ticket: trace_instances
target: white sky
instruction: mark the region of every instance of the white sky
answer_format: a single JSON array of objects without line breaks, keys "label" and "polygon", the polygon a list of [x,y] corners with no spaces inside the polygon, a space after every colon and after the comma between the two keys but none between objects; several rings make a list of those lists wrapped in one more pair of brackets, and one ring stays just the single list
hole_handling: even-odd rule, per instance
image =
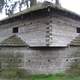
[{"label": "white sky", "polygon": [[[76,13],[80,15],[80,0],[60,0],[61,6],[67,9]],[[5,18],[5,14],[3,13],[4,14],[0,14],[0,20],[4,18]],[[38,1],[42,1],[44,0],[40,0]],[[50,1],[52,0],[48,0],[46,1]],[[54,3],[54,0],[53,1]]]}]

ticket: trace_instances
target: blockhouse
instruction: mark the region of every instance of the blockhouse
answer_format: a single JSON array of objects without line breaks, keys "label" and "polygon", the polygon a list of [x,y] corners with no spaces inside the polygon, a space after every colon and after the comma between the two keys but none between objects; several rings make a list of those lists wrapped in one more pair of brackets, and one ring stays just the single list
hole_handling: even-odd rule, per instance
[{"label": "blockhouse", "polygon": [[[72,54],[77,53],[80,53],[80,34],[79,36],[80,30],[80,16],[70,11],[64,9],[60,7],[59,8],[54,5],[39,5],[41,6],[36,6],[13,15],[5,19],[0,21],[0,54],[1,56],[2,54],[4,59],[6,55],[7,56],[11,54],[18,55],[20,54],[19,58],[17,58],[17,60],[22,62],[18,65],[17,66],[21,68],[23,68],[31,73],[35,74],[36,73],[42,74],[60,72],[60,71],[64,71],[68,68],[70,67],[71,62],[75,60],[75,59],[79,59],[79,55],[77,56],[72,56]],[[3,61],[1,63],[0,61],[0,65],[2,68],[7,66],[7,62]],[[11,64],[13,59],[11,60],[10,58]]]}]

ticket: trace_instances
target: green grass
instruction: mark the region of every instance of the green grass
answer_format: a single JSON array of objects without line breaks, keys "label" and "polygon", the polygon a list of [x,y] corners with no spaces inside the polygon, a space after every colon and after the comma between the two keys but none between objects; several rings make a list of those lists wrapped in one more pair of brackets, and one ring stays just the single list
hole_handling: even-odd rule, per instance
[{"label": "green grass", "polygon": [[[59,74],[49,75],[42,74],[40,75],[29,75],[25,77],[21,77],[21,79],[20,80],[80,80],[80,76],[76,76],[72,75],[71,77],[71,75],[67,75],[63,73],[57,73]],[[11,79],[11,77],[7,77],[4,79],[9,80],[19,80],[18,78],[20,77],[13,77],[17,75],[13,75]],[[14,74],[13,72],[12,74]],[[9,75],[10,75],[10,74],[9,73]],[[2,80],[2,79],[1,78],[1,80]]]},{"label": "green grass", "polygon": [[3,78],[1,80],[5,79],[6,80],[20,80],[18,79],[23,80],[80,80],[80,75],[70,74],[66,73],[62,73],[52,74],[54,75],[51,74],[47,75],[43,74],[37,75],[31,75],[28,73],[24,71],[26,70],[21,69],[23,70],[15,68],[13,69],[5,69],[0,72],[0,78]]},{"label": "green grass", "polygon": [[80,75],[79,74],[77,75],[69,72],[61,73],[62,72],[55,74],[51,75],[53,74],[46,75],[46,74],[35,75],[31,75],[26,71],[23,69],[14,68],[10,68],[8,69],[4,69],[0,71],[0,76],[1,80],[5,79],[6,80],[80,80]]},{"label": "green grass", "polygon": [[67,75],[60,73],[62,74],[58,73],[60,74],[50,75],[33,75],[31,80],[80,80],[80,76],[71,76]]},{"label": "green grass", "polygon": [[71,75],[73,76],[62,73],[56,73],[58,74],[50,75],[34,75],[32,76],[32,80],[80,80],[80,76]]}]

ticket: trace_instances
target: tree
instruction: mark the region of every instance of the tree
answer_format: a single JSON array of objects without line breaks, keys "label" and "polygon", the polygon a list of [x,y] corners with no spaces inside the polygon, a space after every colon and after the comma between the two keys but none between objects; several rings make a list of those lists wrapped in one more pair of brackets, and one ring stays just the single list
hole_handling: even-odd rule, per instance
[{"label": "tree", "polygon": [[[19,13],[22,9],[23,4],[24,5],[28,8],[33,6],[37,4],[37,0],[0,0],[0,11],[1,13],[4,8],[5,10],[6,15],[9,15],[7,16],[15,14],[14,13],[14,9],[18,6],[19,6],[18,11],[19,9]],[[57,7],[61,7],[60,2],[59,4],[59,0],[55,0],[55,4]],[[30,3],[30,4],[29,5],[29,3]]]},{"label": "tree", "polygon": [[4,0],[0,0],[0,11],[1,13],[4,6],[5,2]]},{"label": "tree", "polygon": [[9,3],[15,0],[0,0],[0,11],[1,13],[3,9],[5,9],[6,15],[13,14],[14,9],[17,4],[17,2],[15,2],[9,6]]},{"label": "tree", "polygon": [[28,9],[29,5],[28,2],[31,0],[21,0],[21,3],[19,0],[19,11],[21,11],[22,5],[26,5]]},{"label": "tree", "polygon": [[37,1],[35,0],[30,0],[30,6],[36,5]]},{"label": "tree", "polygon": [[[6,15],[9,15],[7,16],[12,15],[14,14],[14,10],[18,4],[19,7],[19,11],[21,11],[22,7],[22,5],[25,5],[28,9],[29,5],[31,7],[36,4],[37,0],[15,0],[17,1],[13,0],[0,0],[0,11],[1,13],[4,8],[5,10]],[[29,3],[30,1],[30,5]]]},{"label": "tree", "polygon": [[57,7],[61,7],[59,0],[55,0],[57,1],[55,3]]},{"label": "tree", "polygon": [[[14,14],[14,10],[18,3],[17,1],[13,3],[9,6],[8,2],[6,2],[5,7],[5,11],[6,15],[13,15]],[[9,0],[9,1],[10,1],[11,0]]]}]

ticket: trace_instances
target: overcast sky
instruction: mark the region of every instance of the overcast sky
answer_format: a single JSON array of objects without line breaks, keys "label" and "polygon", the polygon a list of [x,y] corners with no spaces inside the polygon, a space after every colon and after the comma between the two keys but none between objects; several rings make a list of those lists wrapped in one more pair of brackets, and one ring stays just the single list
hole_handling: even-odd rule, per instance
[{"label": "overcast sky", "polygon": [[[60,0],[61,6],[67,9],[76,13],[80,15],[80,0]],[[0,20],[4,18],[5,16],[4,12],[3,14],[0,14]],[[42,1],[44,0],[40,0],[38,1]],[[52,0],[48,0],[46,1],[50,1]],[[54,0],[53,1],[54,3]]]}]

